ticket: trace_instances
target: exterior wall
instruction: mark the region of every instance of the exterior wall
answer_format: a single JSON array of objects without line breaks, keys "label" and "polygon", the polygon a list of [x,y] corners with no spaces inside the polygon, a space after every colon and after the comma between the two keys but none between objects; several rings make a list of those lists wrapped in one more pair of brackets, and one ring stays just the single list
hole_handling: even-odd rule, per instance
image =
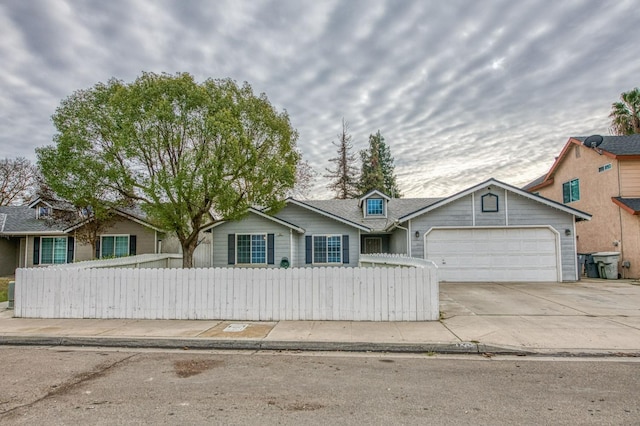
[{"label": "exterior wall", "polygon": [[[295,246],[296,250],[295,256],[296,262],[290,265],[302,267],[311,265],[305,263],[305,236],[320,235],[349,235],[349,264],[344,266],[358,266],[358,256],[360,252],[360,233],[358,229],[333,219],[327,217],[293,204],[289,204],[274,216],[305,229],[305,235],[300,235],[294,232],[294,237],[298,236]],[[337,264],[334,266],[341,266]]]},{"label": "exterior wall", "polygon": [[395,254],[402,254],[407,255],[407,231],[403,229],[397,229],[393,231],[390,237],[390,243],[389,252]]},{"label": "exterior wall", "polygon": [[[562,276],[564,281],[573,281],[577,279],[576,270],[577,264],[573,226],[573,216],[551,207],[531,200],[500,188],[484,188],[474,193],[411,220],[411,232],[419,231],[420,239],[411,238],[412,256],[420,258],[424,257],[424,240],[422,236],[433,226],[459,226],[463,227],[478,226],[531,226],[535,225],[552,226],[560,235],[560,249]],[[498,195],[499,208],[497,212],[482,212],[481,203],[481,196],[490,193]],[[565,229],[570,229],[570,235],[565,235]]]},{"label": "exterior wall", "polygon": [[[228,234],[250,234],[255,233],[274,234],[274,264],[267,267],[279,267],[280,262],[283,257],[289,258],[291,264],[291,247],[290,228],[254,214],[249,214],[240,221],[227,222],[213,228],[212,227],[213,267],[228,267]],[[298,233],[294,231],[294,239],[298,238]],[[238,266],[246,267],[249,265],[239,265]],[[255,265],[264,267],[266,265]]]},{"label": "exterior wall", "polygon": [[[143,254],[156,253],[156,232],[149,228],[131,220],[123,218],[101,233],[101,235],[136,235],[136,254]],[[77,242],[75,250],[75,261],[91,260],[95,257],[90,244],[84,244]]]},{"label": "exterior wall", "polygon": [[621,246],[625,249],[621,256],[623,261],[630,261],[630,269],[620,268],[619,271],[623,278],[636,278],[640,277],[640,216],[630,214],[623,210],[621,216],[622,233]]},{"label": "exterior wall", "polygon": [[620,176],[620,197],[635,198],[640,197],[640,160],[632,160],[628,161],[627,160],[619,162]]},{"label": "exterior wall", "polygon": [[0,276],[8,276],[13,275],[16,268],[18,260],[19,240],[14,238],[0,238]]},{"label": "exterior wall", "polygon": [[[628,161],[620,162],[583,146],[575,145],[556,169],[553,184],[542,188],[538,191],[540,195],[558,202],[563,203],[562,187],[563,183],[576,178],[580,179],[580,199],[567,205],[592,214],[592,220],[576,222],[577,252],[582,253],[605,252],[621,252],[621,260],[628,260],[632,263],[627,277],[634,278],[640,277],[640,247],[635,242],[638,236],[634,232],[635,225],[632,218],[625,217],[630,215],[612,202],[611,198],[616,196],[639,197],[640,193],[636,190],[640,183],[632,178],[638,174],[639,161]],[[598,168],[611,162],[611,169],[598,173]],[[623,226],[629,220],[629,226]],[[624,183],[619,185],[624,177]]]}]

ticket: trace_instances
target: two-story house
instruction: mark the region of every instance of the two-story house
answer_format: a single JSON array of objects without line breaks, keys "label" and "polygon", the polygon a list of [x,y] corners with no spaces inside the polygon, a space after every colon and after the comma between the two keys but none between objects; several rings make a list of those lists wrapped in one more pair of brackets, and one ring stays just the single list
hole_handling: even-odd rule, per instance
[{"label": "two-story house", "polygon": [[580,210],[587,211],[592,214],[592,220],[578,223],[576,227],[578,252],[584,253],[601,252],[620,252],[619,273],[625,278],[640,278],[640,135],[620,136],[593,136],[588,137],[570,137],[566,144],[547,173],[529,184],[524,189]]}]

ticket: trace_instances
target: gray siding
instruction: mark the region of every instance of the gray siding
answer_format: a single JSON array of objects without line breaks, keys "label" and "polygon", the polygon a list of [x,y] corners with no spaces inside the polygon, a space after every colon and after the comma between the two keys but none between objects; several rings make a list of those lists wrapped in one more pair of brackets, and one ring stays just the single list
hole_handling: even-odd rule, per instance
[{"label": "gray siding", "polygon": [[390,237],[390,253],[399,254],[407,254],[407,231],[401,229],[397,229],[393,231]]},{"label": "gray siding", "polygon": [[324,216],[296,205],[289,204],[279,212],[275,216],[301,227],[306,231],[304,236],[299,236],[296,246],[296,263],[291,266],[311,266],[305,263],[305,241],[304,237],[308,235],[349,235],[349,266],[357,266],[360,249],[360,234],[358,229],[333,219]]},{"label": "gray siding", "polygon": [[[290,242],[290,228],[255,214],[250,213],[239,221],[232,221],[224,223],[212,229],[213,257],[213,267],[228,267],[228,234],[252,234],[257,233],[270,234],[274,234],[274,264],[268,267],[278,267],[283,257],[289,258],[291,263]],[[294,241],[299,234],[294,230]]]}]

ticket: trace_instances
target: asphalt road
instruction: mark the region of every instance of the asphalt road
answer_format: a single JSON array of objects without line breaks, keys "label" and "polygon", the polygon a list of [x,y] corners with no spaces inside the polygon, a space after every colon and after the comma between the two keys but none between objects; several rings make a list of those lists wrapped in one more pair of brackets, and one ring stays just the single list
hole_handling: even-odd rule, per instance
[{"label": "asphalt road", "polygon": [[640,358],[599,359],[459,356],[361,354],[171,351],[18,347],[0,347],[0,423],[9,425],[116,424],[342,424],[352,425],[371,424],[511,424],[640,424]]}]

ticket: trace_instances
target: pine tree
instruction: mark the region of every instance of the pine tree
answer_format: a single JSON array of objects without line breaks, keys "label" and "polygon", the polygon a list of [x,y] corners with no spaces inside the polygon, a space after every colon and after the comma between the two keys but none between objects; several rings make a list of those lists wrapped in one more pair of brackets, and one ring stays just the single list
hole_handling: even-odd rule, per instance
[{"label": "pine tree", "polygon": [[389,148],[385,143],[379,130],[375,135],[369,135],[369,148],[360,152],[362,163],[362,169],[358,188],[361,196],[372,190],[377,189],[392,197],[398,198],[402,196],[399,189],[396,181],[394,161]]},{"label": "pine tree", "polygon": [[354,163],[357,157],[350,151],[354,148],[351,143],[352,136],[348,132],[348,124],[342,119],[342,132],[338,134],[339,142],[332,142],[337,148],[337,156],[328,160],[335,164],[335,169],[326,168],[328,174],[323,177],[333,179],[326,187],[335,192],[335,199],[345,199],[354,197],[358,195],[357,182],[357,174],[358,170]]}]

